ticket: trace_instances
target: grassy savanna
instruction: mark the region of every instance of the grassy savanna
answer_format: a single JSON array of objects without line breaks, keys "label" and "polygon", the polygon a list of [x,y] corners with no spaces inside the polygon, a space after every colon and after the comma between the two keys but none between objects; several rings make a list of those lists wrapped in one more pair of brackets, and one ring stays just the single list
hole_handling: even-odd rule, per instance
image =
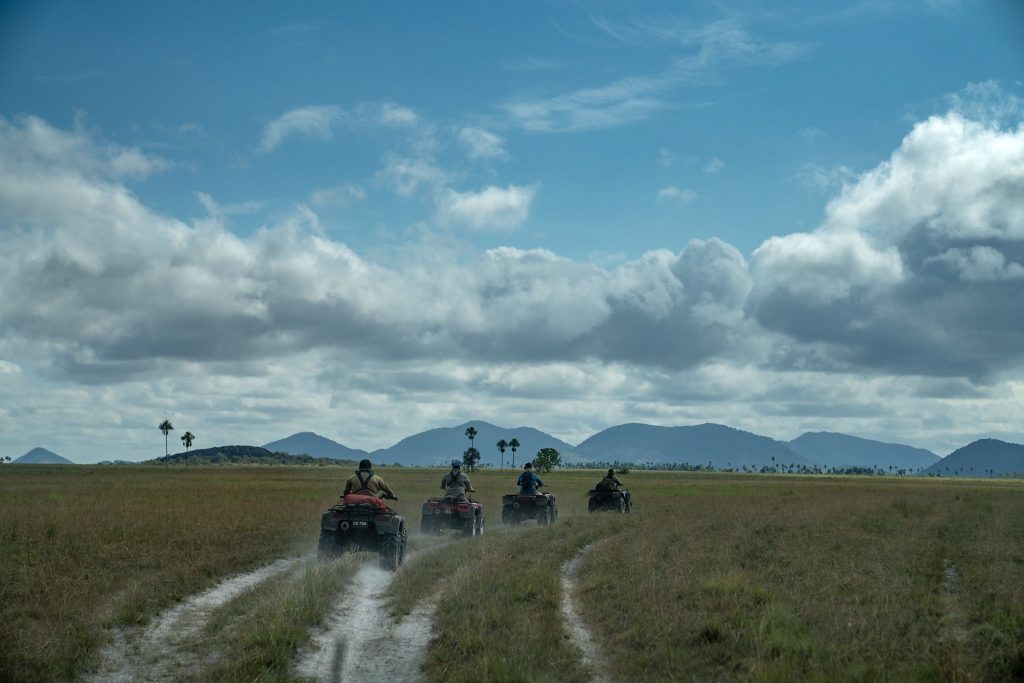
[{"label": "grassy savanna", "polygon": [[[581,676],[558,631],[557,566],[586,543],[595,543],[580,571],[580,602],[616,680],[994,680],[1024,676],[1024,550],[1018,540],[1024,531],[1024,488],[1014,482],[720,475],[643,472],[626,477],[638,501],[636,513],[627,516],[578,514],[559,527],[522,529],[446,550],[450,565],[419,563],[401,572],[394,586],[396,610],[408,610],[412,595],[435,583],[449,586],[427,665],[431,680],[573,680]],[[596,474],[568,472],[547,476],[565,511],[581,510],[580,495]],[[452,581],[451,566],[458,566],[458,581]]]},{"label": "grassy savanna", "polygon": [[157,612],[235,572],[251,569],[277,557],[311,552],[317,538],[320,512],[335,499],[347,474],[334,468],[190,468],[39,466],[19,465],[0,472],[0,639],[0,680],[64,680],[95,664],[96,653],[106,638],[104,627],[142,624]]},{"label": "grassy savanna", "polygon": [[[580,570],[578,600],[615,678],[622,680],[791,679],[900,680],[992,680],[1024,675],[1024,488],[1020,482],[642,472],[625,476],[637,503],[633,515],[586,514],[584,492],[599,477],[597,472],[560,471],[543,477],[559,498],[561,522],[552,528],[500,528],[500,495],[512,489],[515,473],[487,471],[472,475],[487,510],[487,535],[431,549],[434,540],[418,537],[419,504],[437,493],[442,470],[380,469],[402,498],[396,505],[410,520],[412,557],[391,586],[391,609],[401,615],[422,600],[442,601],[425,667],[430,680],[585,680],[572,645],[561,633],[558,568],[587,544],[592,548]],[[93,666],[107,627],[135,625],[222,578],[283,556],[308,553],[315,544],[320,511],[337,496],[344,472],[323,468],[18,467],[4,468],[0,489],[0,679],[65,680]],[[195,676],[202,679],[287,680],[291,655],[328,611],[356,564],[345,559],[325,566],[298,564],[296,569],[225,605],[206,628],[206,648],[226,656]]]}]

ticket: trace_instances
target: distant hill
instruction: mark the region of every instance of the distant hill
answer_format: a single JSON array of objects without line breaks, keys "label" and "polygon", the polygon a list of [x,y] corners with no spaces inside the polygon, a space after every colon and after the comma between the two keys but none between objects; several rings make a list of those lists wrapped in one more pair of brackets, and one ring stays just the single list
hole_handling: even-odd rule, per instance
[{"label": "distant hill", "polygon": [[[509,441],[514,437],[521,443],[515,457],[517,468],[532,458],[541,448],[550,447],[556,448],[562,456],[563,462],[576,461],[575,446],[533,428],[525,427],[505,428],[481,421],[471,421],[454,427],[432,429],[403,439],[393,446],[375,451],[368,455],[375,465],[396,463],[419,466],[439,466],[448,464],[453,458],[461,458],[465,450],[471,446],[465,432],[470,425],[478,431],[474,445],[481,454],[480,464],[498,467],[500,454],[495,444],[502,439]],[[507,450],[504,457],[508,468],[512,453]]]},{"label": "distant hill", "polygon": [[14,464],[74,464],[72,461],[44,448],[36,447],[11,462]]},{"label": "distant hill", "polygon": [[241,445],[232,445],[193,450],[162,457],[147,461],[142,464],[183,465],[197,466],[208,465],[246,464],[255,465],[314,465],[347,466],[355,465],[355,461],[330,458],[317,458],[307,455],[293,455],[281,452],[272,452],[262,447]]},{"label": "distant hill", "polygon": [[822,432],[808,432],[789,442],[790,448],[807,459],[827,467],[877,467],[885,470],[890,466],[899,469],[915,471],[919,468],[926,468],[939,461],[939,457],[930,451],[905,445],[881,442],[840,433]]},{"label": "distant hill", "polygon": [[632,423],[609,428],[580,443],[576,450],[585,461],[592,462],[676,463],[705,464],[709,462],[717,468],[772,465],[775,456],[775,464],[813,465],[811,461],[795,452],[784,442],[718,424],[705,424],[690,426],[668,427]]},{"label": "distant hill", "polygon": [[262,447],[272,452],[282,452],[297,455],[305,454],[316,457],[351,460],[358,460],[366,456],[367,452],[360,449],[354,449],[312,432],[301,432],[277,441],[267,443]]},{"label": "distant hill", "polygon": [[1024,445],[1005,442],[994,439],[982,439],[973,442],[955,451],[925,470],[923,474],[930,475],[974,477],[986,477],[1019,474],[1024,475]]}]

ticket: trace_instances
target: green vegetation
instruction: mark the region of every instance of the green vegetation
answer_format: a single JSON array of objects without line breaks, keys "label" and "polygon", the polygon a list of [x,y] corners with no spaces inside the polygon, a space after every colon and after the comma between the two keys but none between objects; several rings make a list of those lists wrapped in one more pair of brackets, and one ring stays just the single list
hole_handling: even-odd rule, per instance
[{"label": "green vegetation", "polygon": [[140,464],[161,464],[167,466],[249,465],[295,465],[329,467],[355,467],[355,461],[321,457],[312,457],[308,455],[296,455],[280,452],[272,452],[262,447],[235,445],[203,449],[157,458]]},{"label": "green vegetation", "polygon": [[[760,475],[634,471],[625,482],[633,493],[637,511],[627,515],[585,513],[585,494],[601,473],[560,469],[544,478],[559,500],[560,522],[552,527],[500,527],[500,494],[513,490],[516,472],[482,470],[473,476],[487,513],[487,534],[471,540],[452,535],[442,549],[417,533],[420,502],[438,493],[443,470],[380,469],[402,500],[395,505],[410,520],[410,557],[390,588],[390,609],[401,616],[425,600],[442,601],[425,665],[429,680],[581,681],[587,679],[561,623],[559,568],[588,544],[592,548],[579,568],[577,602],[617,680],[994,680],[1024,676],[1024,486],[1015,481]],[[337,497],[345,472],[307,467],[96,467],[27,465],[3,470],[0,485],[0,680],[65,680],[93,667],[107,627],[137,625],[228,575],[261,566],[273,559],[312,552],[321,511]],[[288,680],[290,659],[344,590],[358,557],[321,565],[302,562],[220,608],[205,629],[210,667],[195,674],[200,680]]]},{"label": "green vegetation", "polygon": [[259,590],[245,595],[221,611],[205,630],[208,637],[204,642],[209,646],[216,645],[215,662],[198,677],[201,681],[234,682],[290,680],[292,660],[297,649],[308,641],[311,627],[322,625],[335,607],[335,602],[358,567],[359,558],[353,554],[328,562],[319,562],[314,558],[307,559],[293,571],[268,583]]},{"label": "green vegetation", "polygon": [[539,450],[533,460],[534,467],[540,472],[547,473],[561,465],[561,457],[557,449],[547,447]]}]

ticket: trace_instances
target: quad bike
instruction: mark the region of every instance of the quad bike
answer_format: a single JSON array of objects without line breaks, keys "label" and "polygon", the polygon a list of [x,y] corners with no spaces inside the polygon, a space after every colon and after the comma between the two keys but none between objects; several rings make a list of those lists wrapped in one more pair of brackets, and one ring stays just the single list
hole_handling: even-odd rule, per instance
[{"label": "quad bike", "polygon": [[[318,554],[323,559],[332,558],[347,550],[363,550],[379,553],[382,568],[393,571],[400,567],[404,559],[407,536],[406,519],[374,496],[349,494],[322,515]],[[388,497],[394,501],[398,498]]]},{"label": "quad bike", "polygon": [[502,497],[502,524],[516,525],[525,520],[536,519],[539,526],[546,526],[557,521],[558,515],[556,500],[554,495],[538,493],[539,494],[507,494]]},{"label": "quad bike", "polygon": [[467,501],[459,501],[449,497],[430,498],[422,504],[421,517],[421,533],[428,534],[439,534],[446,529],[456,529],[466,536],[482,535],[484,531],[484,513],[482,504],[471,499]]},{"label": "quad bike", "polygon": [[631,512],[632,508],[632,501],[630,496],[628,490],[593,489],[587,492],[588,500],[588,509],[591,513],[599,511],[615,511],[621,513]]}]

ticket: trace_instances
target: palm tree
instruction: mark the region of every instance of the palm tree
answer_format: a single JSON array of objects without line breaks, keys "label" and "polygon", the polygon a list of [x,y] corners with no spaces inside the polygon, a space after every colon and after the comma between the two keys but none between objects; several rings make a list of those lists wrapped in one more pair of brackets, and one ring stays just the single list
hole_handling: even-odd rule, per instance
[{"label": "palm tree", "polygon": [[165,419],[158,427],[165,437],[165,459],[168,455],[168,450],[167,439],[169,432],[174,430],[172,423],[168,420]]},{"label": "palm tree", "polygon": [[186,453],[190,447],[195,439],[195,435],[190,432],[191,431],[186,431],[180,438],[186,448]]},{"label": "palm tree", "polygon": [[501,455],[500,462],[500,468],[503,469],[504,458],[504,454],[508,444],[503,438],[496,443],[496,445]]},{"label": "palm tree", "polygon": [[517,439],[514,437],[508,442],[508,446],[512,453],[511,466],[514,470],[515,466],[515,454],[520,445]]},{"label": "palm tree", "polygon": [[474,447],[474,440],[477,435],[477,430],[471,426],[466,429],[465,434],[471,442],[471,447]]}]

